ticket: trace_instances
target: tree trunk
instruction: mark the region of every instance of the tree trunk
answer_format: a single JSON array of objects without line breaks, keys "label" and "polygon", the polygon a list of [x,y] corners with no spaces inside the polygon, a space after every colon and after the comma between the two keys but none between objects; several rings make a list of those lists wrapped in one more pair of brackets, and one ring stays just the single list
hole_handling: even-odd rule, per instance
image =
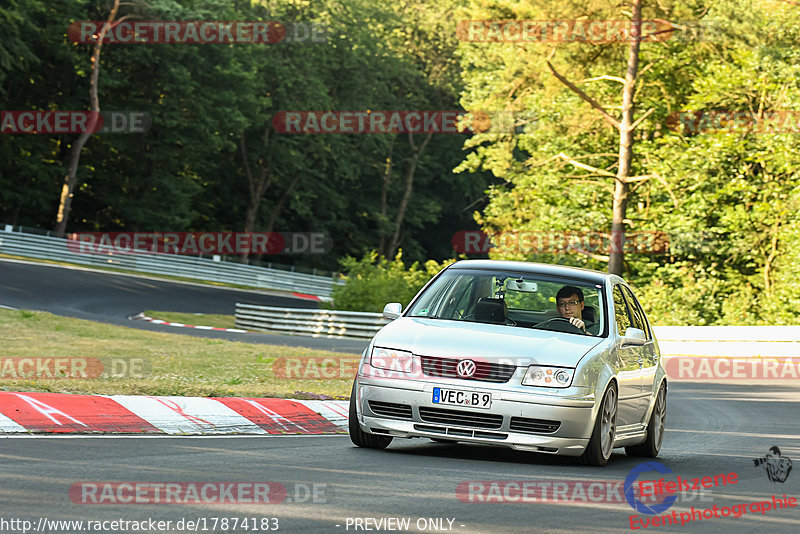
[{"label": "tree trunk", "polygon": [[273,231],[274,224],[278,217],[286,201],[293,190],[300,180],[301,176],[299,173],[292,180],[273,209],[268,220],[266,230],[268,233]]},{"label": "tree trunk", "polygon": [[[90,97],[90,107],[92,114],[84,132],[80,134],[76,141],[72,146],[70,152],[68,171],[61,192],[54,230],[54,234],[58,237],[64,237],[71,210],[71,204],[77,182],[77,174],[82,150],[95,128],[100,112],[98,92],[99,71],[100,67],[99,62],[103,41],[109,27],[115,20],[121,0],[115,0],[106,23],[101,29],[94,45],[91,60]],[[123,17],[120,21],[128,17]]]},{"label": "tree trunk", "polygon": [[626,215],[629,184],[620,180],[616,180],[613,196],[612,219],[611,244],[610,248],[608,272],[613,274],[622,275],[624,263],[624,243],[625,235],[624,220]]},{"label": "tree trunk", "polygon": [[416,146],[413,140],[413,134],[409,133],[409,142],[412,148],[412,153],[409,159],[408,165],[405,176],[405,187],[403,196],[399,205],[395,220],[395,227],[393,235],[387,248],[386,258],[393,258],[396,253],[401,241],[400,236],[404,218],[413,189],[413,183],[418,162],[432,136],[432,132],[429,132],[420,146]]},{"label": "tree trunk", "polygon": [[619,128],[620,139],[619,146],[619,162],[613,199],[612,218],[611,246],[608,272],[613,274],[622,275],[624,267],[625,222],[629,187],[629,181],[633,149],[633,130],[634,94],[638,70],[639,54],[641,38],[641,0],[634,0],[632,16],[632,29],[625,82],[623,89],[622,113]]},{"label": "tree trunk", "polygon": [[561,153],[550,159],[561,159],[574,166],[600,176],[613,177],[615,181],[613,192],[611,239],[608,272],[614,274],[621,275],[624,269],[624,251],[626,214],[630,183],[649,179],[655,177],[663,181],[657,174],[635,177],[631,177],[631,165],[633,153],[633,133],[636,128],[654,109],[647,110],[637,121],[633,121],[634,109],[634,95],[637,78],[641,36],[641,0],[633,0],[633,7],[631,19],[631,38],[625,79],[604,75],[603,78],[623,83],[621,116],[618,120],[605,111],[604,107],[559,73],[547,59],[547,66],[555,77],[594,108],[606,121],[619,131],[618,169],[615,175],[607,170],[589,165]]},{"label": "tree trunk", "polygon": [[[255,226],[255,222],[264,194],[271,183],[273,176],[269,167],[269,163],[264,161],[263,157],[259,159],[259,174],[257,178],[253,175],[248,156],[246,145],[246,136],[243,132],[240,141],[240,149],[242,157],[244,173],[247,179],[248,191],[248,198],[245,216],[244,232],[253,232]],[[269,132],[270,124],[265,127],[263,138],[263,143],[262,150],[266,153],[269,142]],[[242,263],[249,263],[249,252],[242,252],[240,256]]]},{"label": "tree trunk", "polygon": [[382,179],[381,202],[381,209],[379,219],[379,243],[378,248],[379,254],[386,256],[386,235],[383,229],[383,225],[387,215],[388,205],[388,189],[391,178],[391,174],[393,163],[393,148],[396,138],[393,134],[389,147],[389,152],[384,169]]}]

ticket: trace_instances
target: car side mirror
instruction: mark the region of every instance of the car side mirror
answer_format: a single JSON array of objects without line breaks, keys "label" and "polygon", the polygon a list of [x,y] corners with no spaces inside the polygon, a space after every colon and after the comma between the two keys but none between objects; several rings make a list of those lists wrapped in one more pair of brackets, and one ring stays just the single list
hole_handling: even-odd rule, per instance
[{"label": "car side mirror", "polygon": [[625,335],[622,339],[622,346],[630,345],[633,346],[641,346],[645,344],[646,339],[645,332],[642,330],[634,327],[630,327],[625,331]]},{"label": "car side mirror", "polygon": [[396,319],[402,315],[402,305],[399,303],[389,303],[385,305],[382,313],[383,317],[387,319],[392,320]]}]

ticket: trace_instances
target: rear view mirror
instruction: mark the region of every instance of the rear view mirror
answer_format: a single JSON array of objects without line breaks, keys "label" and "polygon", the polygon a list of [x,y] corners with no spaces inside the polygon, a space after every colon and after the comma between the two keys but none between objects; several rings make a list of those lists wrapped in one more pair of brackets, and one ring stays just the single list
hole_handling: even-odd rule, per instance
[{"label": "rear view mirror", "polygon": [[645,332],[639,328],[630,327],[625,331],[625,335],[622,339],[622,345],[643,346],[646,340]]},{"label": "rear view mirror", "polygon": [[402,305],[399,303],[389,303],[385,305],[382,313],[383,317],[387,319],[392,320],[396,319],[402,315]]},{"label": "rear view mirror", "polygon": [[521,279],[517,280],[508,280],[506,283],[506,289],[508,290],[529,293],[534,293],[538,291],[538,287],[536,282],[528,281]]}]

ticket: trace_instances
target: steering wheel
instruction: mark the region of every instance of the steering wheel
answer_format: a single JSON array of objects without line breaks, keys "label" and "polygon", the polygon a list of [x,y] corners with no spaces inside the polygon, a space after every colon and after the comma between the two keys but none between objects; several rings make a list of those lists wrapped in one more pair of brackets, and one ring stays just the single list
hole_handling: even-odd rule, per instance
[{"label": "steering wheel", "polygon": [[583,329],[579,328],[573,324],[568,319],[561,317],[555,317],[538,324],[533,327],[546,330],[569,333],[571,332],[589,335]]}]

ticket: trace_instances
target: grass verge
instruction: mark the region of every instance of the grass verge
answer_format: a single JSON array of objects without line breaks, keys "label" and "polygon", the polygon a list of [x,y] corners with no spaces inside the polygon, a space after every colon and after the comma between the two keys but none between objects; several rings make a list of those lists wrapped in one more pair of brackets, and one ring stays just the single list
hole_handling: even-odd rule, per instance
[{"label": "grass verge", "polygon": [[166,321],[198,326],[209,326],[221,328],[236,328],[235,323],[235,316],[231,315],[211,314],[152,311],[144,311],[145,316]]},{"label": "grass verge", "polygon": [[[0,352],[0,390],[101,394],[204,396],[227,396],[303,398],[348,397],[358,356],[304,348],[243,343],[166,333],[156,333],[125,327],[53,315],[45,312],[0,309],[0,329],[3,333],[3,346]],[[101,359],[112,376],[92,378],[41,378],[48,374],[36,368],[45,358]],[[308,362],[310,357],[315,367],[325,359],[348,363],[337,368],[347,368],[349,372],[327,373],[330,379],[301,379],[280,377],[282,362]],[[321,376],[326,373],[295,373],[288,376]],[[33,359],[33,363],[22,365],[21,358]],[[52,372],[54,363],[44,364]],[[36,375],[27,377],[20,376],[22,372]],[[135,368],[134,376],[130,376],[130,368]],[[299,369],[307,370],[305,363]]]}]

